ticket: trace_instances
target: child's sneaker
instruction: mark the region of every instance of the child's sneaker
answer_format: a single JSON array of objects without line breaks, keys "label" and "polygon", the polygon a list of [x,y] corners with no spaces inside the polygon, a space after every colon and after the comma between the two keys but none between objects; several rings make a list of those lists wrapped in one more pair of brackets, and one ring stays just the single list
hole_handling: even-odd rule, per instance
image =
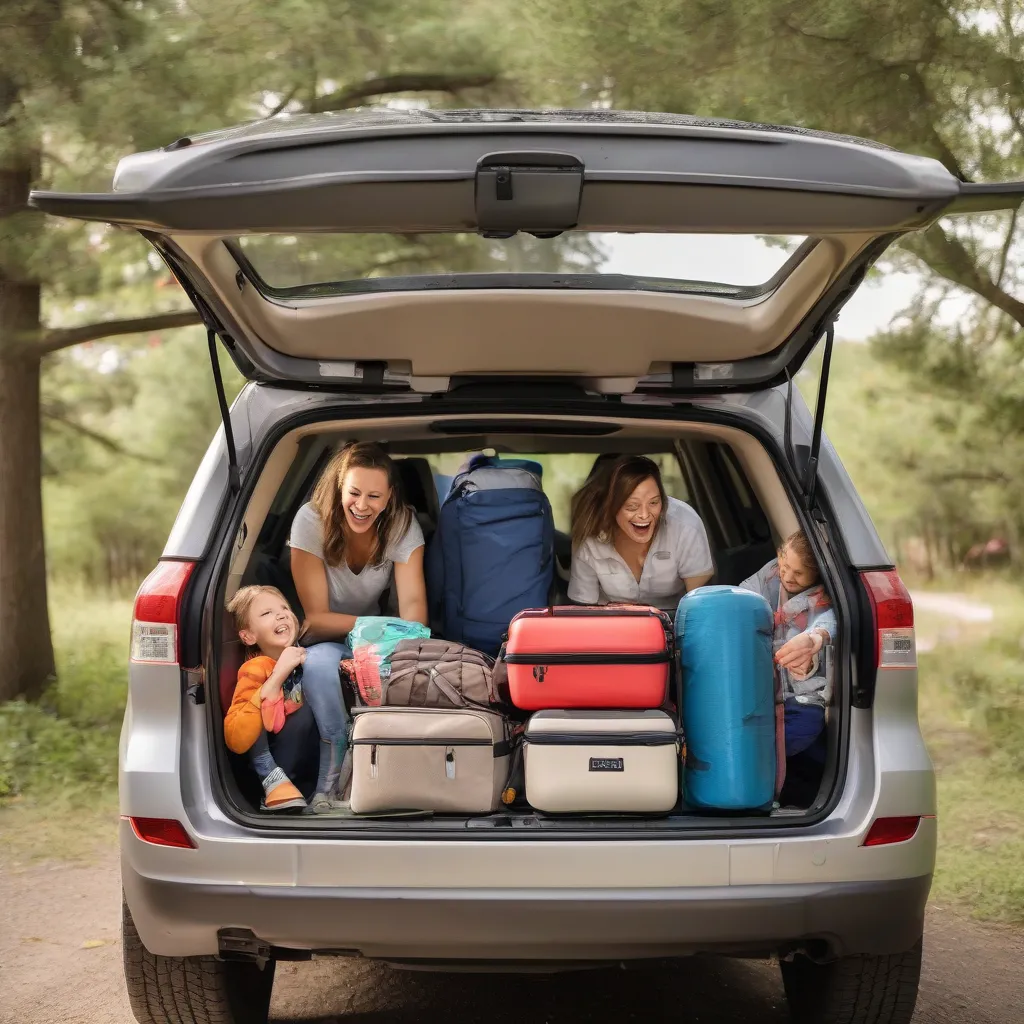
[{"label": "child's sneaker", "polygon": [[[264,780],[265,796],[262,808],[268,811],[279,811],[306,807],[306,802],[301,793],[285,775],[280,781],[276,780],[269,785]],[[278,769],[282,776],[285,774]]]}]

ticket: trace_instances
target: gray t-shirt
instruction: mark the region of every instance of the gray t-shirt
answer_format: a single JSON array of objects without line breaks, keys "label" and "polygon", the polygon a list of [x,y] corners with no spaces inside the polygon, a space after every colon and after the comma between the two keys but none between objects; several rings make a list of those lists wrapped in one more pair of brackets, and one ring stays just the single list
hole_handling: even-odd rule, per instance
[{"label": "gray t-shirt", "polygon": [[[413,515],[408,530],[386,552],[384,561],[378,566],[366,565],[360,573],[353,573],[347,564],[336,566],[325,565],[328,586],[329,608],[331,612],[358,616],[378,614],[380,597],[391,582],[394,563],[405,564],[416,549],[424,545],[424,537],[419,523]],[[293,521],[289,541],[291,548],[308,552],[323,560],[322,526],[319,515],[311,504],[307,503],[300,508]]]}]

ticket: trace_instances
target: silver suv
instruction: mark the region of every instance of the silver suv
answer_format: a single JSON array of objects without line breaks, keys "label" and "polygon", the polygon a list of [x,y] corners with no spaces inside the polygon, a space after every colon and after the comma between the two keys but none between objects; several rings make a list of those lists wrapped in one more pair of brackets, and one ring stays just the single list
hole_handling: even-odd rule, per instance
[{"label": "silver suv", "polygon": [[[139,229],[185,288],[207,327],[224,422],[201,464],[162,554],[135,601],[128,700],[119,752],[125,972],[137,1020],[265,1021],[276,961],[352,955],[424,968],[559,966],[708,954],[777,956],[795,1021],[907,1022],[913,1014],[936,837],[934,773],[917,722],[917,677],[912,604],[849,479],[821,431],[835,319],[872,264],[895,239],[947,215],[1014,207],[1020,190],[958,182],[939,163],[852,138],[771,126],[611,111],[377,111],[276,119],[178,142],[122,161],[109,194],[34,193],[33,205],[50,213]],[[509,809],[489,816],[391,819],[266,815],[223,741],[222,718],[242,657],[224,602],[247,582],[276,583],[295,599],[288,570],[287,527],[331,452],[348,439],[375,439],[398,459],[406,492],[429,536],[446,474],[464,452],[488,448],[549,458],[556,514],[593,460],[610,452],[643,452],[662,459],[675,491],[699,510],[714,548],[717,582],[737,583],[771,558],[778,539],[802,525],[814,546],[840,625],[830,652],[834,694],[819,762],[793,777],[803,792],[766,814],[713,816],[680,810],[659,819],[567,818]],[[217,366],[217,338],[249,381],[229,412]],[[820,341],[820,382],[813,416],[792,381]],[[571,555],[564,532],[557,539],[562,584]]]}]

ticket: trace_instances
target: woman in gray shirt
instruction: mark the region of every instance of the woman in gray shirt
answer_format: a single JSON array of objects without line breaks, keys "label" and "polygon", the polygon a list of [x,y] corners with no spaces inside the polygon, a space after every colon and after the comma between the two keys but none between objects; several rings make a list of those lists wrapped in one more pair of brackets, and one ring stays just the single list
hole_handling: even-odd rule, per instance
[{"label": "woman in gray shirt", "polygon": [[403,619],[427,624],[427,602],[423,568],[424,537],[412,509],[400,501],[394,463],[377,445],[357,442],[346,447],[334,456],[319,479],[310,502],[300,508],[293,521],[290,537],[292,576],[305,613],[304,636],[318,641],[309,647],[303,667],[302,689],[313,713],[322,741],[317,787],[309,805],[313,813],[324,813],[339,803],[338,785],[347,742],[348,720],[340,689],[339,662],[352,655],[349,647],[342,642],[360,615],[379,614],[379,601],[392,580],[397,594],[398,612]]}]

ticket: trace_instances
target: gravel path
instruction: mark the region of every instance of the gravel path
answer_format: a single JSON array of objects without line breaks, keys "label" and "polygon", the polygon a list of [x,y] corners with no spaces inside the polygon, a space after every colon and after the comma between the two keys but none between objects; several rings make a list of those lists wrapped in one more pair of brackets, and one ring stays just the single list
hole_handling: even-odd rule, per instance
[{"label": "gravel path", "polygon": [[[309,1022],[348,1024],[407,1024],[435,1020],[453,1024],[579,1024],[583,1022],[666,1021],[706,1024],[784,1024],[788,1019],[777,969],[766,963],[704,958],[634,972],[598,971],[556,976],[437,975],[400,971],[352,960],[279,965],[271,1019],[278,1024]],[[133,1024],[123,987],[118,933],[120,900],[117,854],[112,850],[92,866],[43,865],[0,877],[0,1020],[5,1024]],[[979,924],[934,906],[929,913],[924,974],[916,1024],[999,1024],[1024,1019],[1024,996],[1019,977],[1024,957],[1024,933],[1011,929]]]}]

